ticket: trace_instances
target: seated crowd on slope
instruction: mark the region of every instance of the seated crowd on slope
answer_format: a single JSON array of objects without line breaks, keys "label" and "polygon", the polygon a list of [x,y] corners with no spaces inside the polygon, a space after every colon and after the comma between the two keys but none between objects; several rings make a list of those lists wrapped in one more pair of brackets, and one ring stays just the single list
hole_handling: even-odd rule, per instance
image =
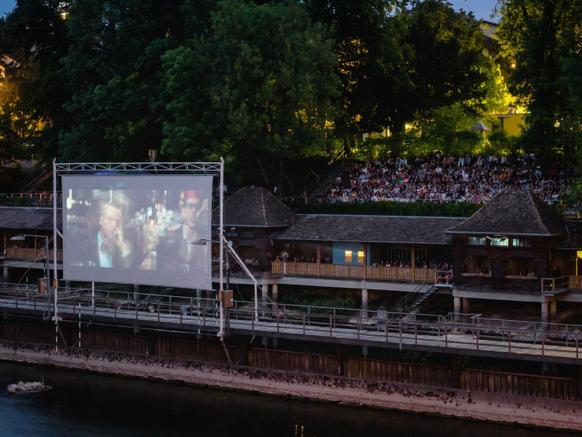
[{"label": "seated crowd on slope", "polygon": [[568,179],[572,177],[569,171],[557,164],[544,171],[536,162],[535,156],[531,154],[524,157],[473,156],[469,155],[458,157],[437,153],[428,157],[398,158],[394,161],[384,160],[352,163],[344,174],[336,178],[326,200],[332,202],[357,202],[389,200],[394,201],[409,201],[420,200],[440,202],[463,201],[471,203],[484,203],[500,191],[530,189],[546,202],[555,204],[565,192]]}]

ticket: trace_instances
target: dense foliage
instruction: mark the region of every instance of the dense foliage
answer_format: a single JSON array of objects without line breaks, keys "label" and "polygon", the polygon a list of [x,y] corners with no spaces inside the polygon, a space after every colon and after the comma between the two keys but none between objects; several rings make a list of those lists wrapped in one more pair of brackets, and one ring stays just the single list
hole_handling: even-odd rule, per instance
[{"label": "dense foliage", "polygon": [[[489,141],[471,131],[472,125],[492,110],[507,107],[506,77],[520,102],[531,110],[524,145],[544,156],[577,153],[580,140],[580,0],[501,0],[504,58],[501,62],[490,54],[479,23],[472,15],[454,10],[445,0],[170,0],[162,2],[154,0],[18,0],[15,10],[0,22],[0,40],[3,52],[0,97],[0,157],[39,154],[48,160],[55,156],[67,160],[146,160],[148,149],[158,149],[163,160],[227,159],[230,184],[253,183],[278,187],[281,193],[304,190],[293,181],[310,178],[308,168],[296,170],[303,175],[289,174],[289,163],[311,157],[331,157],[340,149],[353,153],[361,150],[363,134],[391,131],[392,135],[370,145],[384,144],[383,153],[427,153],[437,148],[451,153],[482,152],[487,148],[511,150],[521,145],[502,136]],[[506,68],[514,59],[516,69]]]},{"label": "dense foliage", "polygon": [[445,203],[439,203],[423,201],[409,202],[385,201],[354,202],[344,203],[323,203],[311,202],[307,203],[300,200],[293,200],[288,202],[289,206],[299,213],[319,214],[356,214],[379,215],[414,216],[435,216],[466,217],[471,215],[483,205],[465,202]]}]

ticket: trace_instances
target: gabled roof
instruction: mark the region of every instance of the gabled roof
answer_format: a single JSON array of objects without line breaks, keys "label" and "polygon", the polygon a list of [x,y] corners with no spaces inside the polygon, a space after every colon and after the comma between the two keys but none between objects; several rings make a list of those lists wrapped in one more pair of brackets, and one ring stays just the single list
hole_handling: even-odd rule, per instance
[{"label": "gabled roof", "polygon": [[487,204],[459,225],[450,228],[447,232],[451,234],[482,235],[503,235],[548,237],[565,235],[566,231],[560,217],[550,209],[550,207],[529,191],[514,191],[501,193],[492,198]]},{"label": "gabled roof", "polygon": [[272,239],[279,240],[346,242],[377,243],[444,245],[450,244],[451,237],[446,234],[447,229],[461,222],[464,218],[442,217],[349,215],[308,214],[310,215],[297,215],[294,224],[290,227],[273,235]]},{"label": "gabled roof", "polygon": [[[0,207],[0,229],[25,230],[42,230],[44,231],[53,229],[53,208],[15,207]],[[60,223],[60,210],[58,218]]]},{"label": "gabled roof", "polygon": [[[237,191],[230,197],[225,200],[224,207],[224,226],[247,227],[263,227],[268,228],[285,227],[291,225],[295,214],[291,209],[268,191],[261,187],[250,186],[242,188]],[[218,225],[218,207],[214,211],[213,223]]]}]

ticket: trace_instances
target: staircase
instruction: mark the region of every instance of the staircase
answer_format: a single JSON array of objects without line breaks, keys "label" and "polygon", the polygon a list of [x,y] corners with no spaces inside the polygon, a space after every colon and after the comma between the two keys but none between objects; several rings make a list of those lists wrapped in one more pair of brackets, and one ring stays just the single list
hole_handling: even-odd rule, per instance
[{"label": "staircase", "polygon": [[52,182],[52,167],[48,166],[45,166],[31,179],[26,182],[20,189],[19,192],[23,193],[26,192],[38,192],[48,190],[52,190],[52,186],[50,186]]},{"label": "staircase", "polygon": [[401,311],[405,313],[399,320],[406,320],[410,318],[415,315],[422,304],[437,291],[438,287],[434,285],[430,286],[426,291],[422,292],[420,291],[426,288],[423,284],[422,288],[418,288],[414,291],[405,296],[405,299],[409,299],[404,303],[407,303],[411,298],[415,298],[410,305],[405,305]]},{"label": "staircase", "polygon": [[311,192],[309,195],[309,200],[316,201],[327,196],[330,191],[332,186],[335,182],[336,178],[339,176],[343,178],[347,168],[351,165],[351,160],[342,159],[334,164],[330,171]]}]

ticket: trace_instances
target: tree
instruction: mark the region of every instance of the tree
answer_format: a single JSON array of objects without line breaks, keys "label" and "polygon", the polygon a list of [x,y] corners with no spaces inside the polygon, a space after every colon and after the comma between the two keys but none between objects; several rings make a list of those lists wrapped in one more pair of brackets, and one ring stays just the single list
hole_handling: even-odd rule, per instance
[{"label": "tree", "polygon": [[336,133],[342,140],[349,150],[355,144],[357,136],[363,133],[381,130],[385,125],[385,103],[382,99],[383,88],[396,86],[407,80],[406,75],[405,61],[409,55],[400,40],[402,29],[399,25],[400,21],[391,19],[397,13],[403,10],[404,2],[396,0],[307,0],[306,5],[312,20],[325,24],[333,30],[338,61],[336,73],[341,83],[340,110],[336,119]]},{"label": "tree", "polygon": [[192,39],[188,45],[168,52],[163,57],[165,75],[163,83],[169,96],[167,108],[172,117],[164,125],[164,153],[177,159],[203,155],[209,157],[216,156],[217,152],[228,155],[235,163],[232,167],[243,180],[261,182],[267,185],[282,184],[285,177],[282,165],[286,160],[315,153],[324,142],[334,115],[334,99],[336,95],[335,57],[331,43],[322,25],[312,23],[300,4],[273,2],[259,5],[240,1],[222,1],[212,15],[208,35]]},{"label": "tree", "polygon": [[458,103],[463,109],[474,113],[483,106],[487,91],[484,85],[487,80],[488,61],[484,53],[483,37],[478,24],[471,14],[456,11],[446,2],[439,0],[414,1],[412,9],[402,12],[392,19],[404,30],[402,45],[407,47],[408,57],[404,65],[406,80],[400,80],[382,89],[385,124],[390,127],[393,134],[396,154],[404,131],[405,123],[415,120],[419,122],[430,120],[435,110]]},{"label": "tree", "polygon": [[212,1],[174,0],[162,2],[154,0],[78,0],[71,6],[69,24],[71,48],[62,60],[63,72],[72,96],[65,106],[71,120],[70,127],[61,133],[60,141],[63,157],[70,159],[95,160],[109,159],[124,160],[145,160],[149,148],[159,148],[162,141],[162,127],[167,117],[162,80],[161,58],[169,50],[175,48],[188,37],[204,32]]},{"label": "tree", "polygon": [[522,140],[529,150],[536,152],[543,162],[550,164],[556,157],[564,156],[571,160],[580,144],[580,136],[582,129],[580,100],[580,72],[582,68],[581,52],[582,40],[582,0],[547,0],[542,2],[534,0],[500,0],[500,10],[502,15],[500,33],[505,50],[514,60],[514,71],[510,78],[510,89],[528,109],[527,124]]},{"label": "tree", "polygon": [[12,126],[4,126],[2,130],[13,129],[12,147],[18,148],[25,144],[29,147],[31,152],[39,152],[47,158],[55,156],[57,149],[58,133],[66,121],[63,108],[67,95],[60,72],[60,57],[66,53],[68,45],[65,19],[69,2],[53,0],[19,0],[15,8],[2,24],[2,48],[4,59],[10,61],[10,65],[4,69],[4,92],[9,94],[9,98],[3,100],[1,113],[10,115],[2,118]]}]

